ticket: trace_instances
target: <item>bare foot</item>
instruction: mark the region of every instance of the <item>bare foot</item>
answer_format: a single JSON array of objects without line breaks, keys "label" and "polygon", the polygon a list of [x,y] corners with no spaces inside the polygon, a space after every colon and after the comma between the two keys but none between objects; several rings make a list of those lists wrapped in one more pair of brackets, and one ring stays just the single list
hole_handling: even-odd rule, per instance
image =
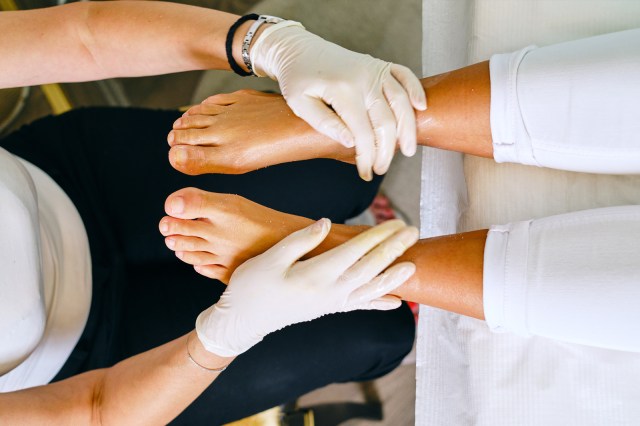
[{"label": "bare foot", "polygon": [[189,109],[182,118],[177,120],[168,136],[168,140],[170,147],[169,160],[174,168],[184,173],[192,175],[207,173],[239,174],[276,164],[318,158],[328,158],[355,164],[355,151],[344,147],[338,143],[316,132],[306,122],[294,115],[281,96],[250,90],[245,90],[227,94],[216,95]]},{"label": "bare foot", "polygon": [[[313,220],[280,212],[260,205],[237,195],[213,193],[194,188],[184,188],[170,195],[165,202],[165,210],[168,215],[161,219],[159,227],[167,246],[176,253],[177,257],[186,263],[193,265],[196,271],[205,276],[227,283],[234,270],[245,261],[265,251],[286,236],[313,223]],[[338,245],[365,230],[368,227],[337,225],[333,224],[329,237],[318,247],[307,255],[314,256]]]},{"label": "bare foot", "polygon": [[196,271],[206,276],[227,283],[233,271],[245,261],[265,251],[290,233],[311,224],[312,220],[279,212],[260,205],[237,195],[211,193],[194,188],[185,188],[170,195],[165,204],[165,210],[169,216],[164,217],[160,222],[160,230],[168,247],[183,261],[196,267]]}]

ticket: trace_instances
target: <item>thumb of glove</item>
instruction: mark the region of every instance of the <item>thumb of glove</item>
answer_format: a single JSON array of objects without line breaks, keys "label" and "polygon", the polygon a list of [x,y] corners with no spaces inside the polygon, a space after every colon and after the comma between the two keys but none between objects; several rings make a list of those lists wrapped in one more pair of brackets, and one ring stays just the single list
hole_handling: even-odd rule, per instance
[{"label": "thumb of glove", "polygon": [[329,219],[324,218],[305,228],[293,233],[265,252],[261,257],[270,264],[278,264],[290,266],[306,254],[322,243],[330,231],[331,223]]}]

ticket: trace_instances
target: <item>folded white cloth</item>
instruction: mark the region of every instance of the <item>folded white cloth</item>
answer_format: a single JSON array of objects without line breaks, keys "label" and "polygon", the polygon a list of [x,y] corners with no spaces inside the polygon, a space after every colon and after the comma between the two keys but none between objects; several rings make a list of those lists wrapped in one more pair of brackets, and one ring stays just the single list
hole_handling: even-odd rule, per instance
[{"label": "folded white cloth", "polygon": [[580,172],[623,174],[640,173],[640,83],[640,28],[562,43],[537,49],[530,47],[508,54],[493,55],[490,62],[491,72],[491,125],[495,161],[500,162],[512,162]]},{"label": "folded white cloth", "polygon": [[492,331],[511,332],[524,336],[542,336],[564,341],[612,349],[640,352],[640,253],[638,249],[640,238],[640,205],[594,209],[491,227],[487,240],[484,257],[484,311],[486,320]]}]

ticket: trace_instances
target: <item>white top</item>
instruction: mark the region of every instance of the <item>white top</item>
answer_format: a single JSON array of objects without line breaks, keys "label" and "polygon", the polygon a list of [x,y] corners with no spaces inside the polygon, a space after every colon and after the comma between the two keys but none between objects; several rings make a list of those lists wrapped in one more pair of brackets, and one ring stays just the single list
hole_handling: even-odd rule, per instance
[{"label": "white top", "polygon": [[[636,425],[640,416],[640,354],[567,342],[577,337],[585,344],[636,350],[638,317],[632,308],[637,296],[632,235],[637,233],[637,207],[623,208],[627,221],[616,220],[618,209],[569,214],[575,225],[566,227],[566,216],[544,219],[537,218],[599,207],[640,203],[640,177],[584,174],[511,164],[497,164],[491,160],[425,148],[423,159],[421,232],[424,237],[485,228],[497,223],[512,223],[494,228],[484,249],[497,253],[485,268],[485,301],[491,326],[510,332],[493,333],[485,322],[427,307],[421,307],[418,337],[416,423],[420,425]],[[509,2],[500,0],[424,0],[423,7],[424,54],[425,74],[430,75],[484,60],[499,52],[512,51],[534,43],[544,45],[640,27],[640,2],[619,0],[545,0]],[[543,64],[546,48],[517,53],[526,59],[535,52],[531,64],[514,62],[517,79],[498,78],[492,62],[492,131],[495,124],[511,125],[517,121],[494,122],[495,107],[506,108],[493,88],[526,81],[543,85],[546,80],[558,86],[572,81],[572,91],[531,91],[517,98],[514,117],[527,124],[517,138],[498,138],[497,157],[504,161],[525,161],[520,152],[528,153],[539,165],[564,168],[563,162],[580,156],[575,149],[563,160],[561,151],[540,154],[539,135],[558,141],[584,142],[588,150],[606,142],[609,150],[601,158],[616,158],[615,150],[636,149],[620,142],[632,125],[628,113],[638,113],[624,94],[637,98],[637,85],[628,84],[619,77],[631,69],[627,79],[637,79],[633,46],[627,46],[622,38],[634,36],[624,33],[593,55],[619,59],[621,50],[631,57],[613,80],[608,72],[581,80],[580,68],[563,62],[586,50],[568,49],[556,54],[538,73],[560,61],[554,75],[520,79],[519,71],[536,71],[528,65]],[[593,169],[601,163],[580,159],[570,163],[582,170],[626,173],[628,169]],[[581,124],[590,127],[599,138],[570,138]],[[534,115],[536,106],[551,101],[554,115]],[[585,107],[603,105],[600,116],[579,117]],[[500,279],[507,260],[516,279]],[[602,281],[588,272],[608,270],[615,271]],[[583,65],[583,72],[604,65],[600,59]],[[613,98],[602,99],[604,83],[611,85]],[[587,328],[579,322],[590,314],[595,315]],[[617,154],[621,165],[638,165]],[[575,275],[588,278],[580,289]],[[593,94],[593,101],[584,105],[585,94]],[[542,271],[543,277],[531,274],[532,270]],[[584,235],[582,243],[576,241],[576,235]],[[601,220],[588,220],[598,213]],[[611,305],[621,302],[620,311]],[[496,271],[498,279],[487,277]],[[557,280],[558,275],[573,280]],[[558,110],[571,113],[562,117]],[[616,162],[605,161],[607,168]],[[611,232],[621,237],[617,242]]]},{"label": "white top", "polygon": [[57,184],[40,169],[0,148],[0,266],[0,375],[0,392],[7,392],[48,383],[59,371],[75,346],[85,326],[91,302],[91,269],[88,240],[81,218],[71,201]]}]

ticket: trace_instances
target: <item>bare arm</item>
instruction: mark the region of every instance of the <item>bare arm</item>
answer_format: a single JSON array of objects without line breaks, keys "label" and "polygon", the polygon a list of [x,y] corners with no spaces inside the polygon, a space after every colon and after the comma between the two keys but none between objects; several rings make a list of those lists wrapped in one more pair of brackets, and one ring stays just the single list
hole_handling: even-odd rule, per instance
[{"label": "bare arm", "polygon": [[[99,425],[122,424],[168,424],[207,388],[218,375],[195,365],[188,357],[186,349],[187,334],[171,342],[123,361],[110,368],[91,371],[53,384],[0,395],[0,424],[76,424]],[[211,368],[218,368],[229,364],[234,358],[223,358],[206,351],[194,332],[189,339],[191,355],[198,363]]]},{"label": "bare arm", "polygon": [[[129,77],[205,69],[229,69],[224,48],[225,37],[229,28],[238,17],[234,15],[210,9],[165,2],[145,1],[120,1],[116,2],[83,2],[36,10],[0,12],[0,67],[3,71],[0,76],[0,88],[58,82],[83,81],[125,76]],[[240,57],[241,34],[252,23],[248,22],[236,34],[233,51],[239,64],[243,63]]]}]

